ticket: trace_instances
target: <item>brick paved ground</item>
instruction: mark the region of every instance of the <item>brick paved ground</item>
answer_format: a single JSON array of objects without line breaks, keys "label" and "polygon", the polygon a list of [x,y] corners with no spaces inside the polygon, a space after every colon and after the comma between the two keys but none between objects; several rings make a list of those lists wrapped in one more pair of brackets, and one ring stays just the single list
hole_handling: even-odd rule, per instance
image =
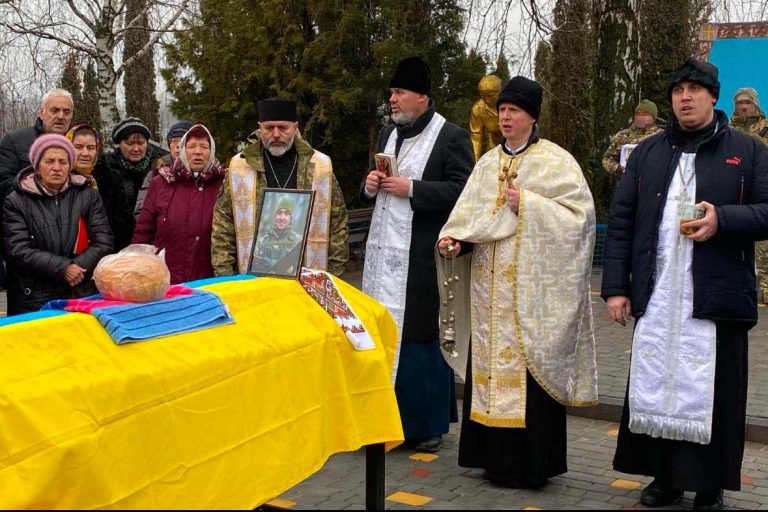
[{"label": "brick paved ground", "polygon": [[[651,480],[623,474],[610,470],[615,447],[617,423],[574,416],[568,416],[568,473],[550,480],[549,484],[539,490],[518,490],[499,487],[483,479],[481,470],[457,467],[457,456],[459,426],[455,424],[444,438],[444,446],[434,460],[418,460],[412,450],[397,448],[386,455],[386,509],[407,510],[524,509],[528,507],[543,509],[631,509],[639,506],[640,489]],[[279,497],[281,506],[299,509],[364,509],[364,455],[362,451],[337,454],[316,474]],[[768,509],[768,445],[749,442],[747,446],[744,462],[742,492],[726,492],[726,509]],[[668,509],[682,508],[691,509],[693,493],[686,493],[682,502]],[[402,497],[406,503],[394,501]]]}]

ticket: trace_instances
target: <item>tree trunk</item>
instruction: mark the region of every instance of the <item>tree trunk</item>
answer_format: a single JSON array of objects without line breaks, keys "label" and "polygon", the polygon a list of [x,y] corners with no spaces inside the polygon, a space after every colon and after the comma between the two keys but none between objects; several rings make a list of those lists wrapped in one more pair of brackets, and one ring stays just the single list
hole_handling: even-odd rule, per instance
[{"label": "tree trunk", "polygon": [[[636,16],[636,0],[594,0],[593,5],[593,21],[597,36],[593,96],[595,118],[594,129],[591,185],[599,220],[606,221],[616,184],[618,180],[607,173],[601,163],[603,154],[610,142],[610,137],[615,133],[627,127],[639,98],[639,79],[641,71],[639,63],[639,34]],[[666,37],[666,34],[660,32],[659,37]]]}]

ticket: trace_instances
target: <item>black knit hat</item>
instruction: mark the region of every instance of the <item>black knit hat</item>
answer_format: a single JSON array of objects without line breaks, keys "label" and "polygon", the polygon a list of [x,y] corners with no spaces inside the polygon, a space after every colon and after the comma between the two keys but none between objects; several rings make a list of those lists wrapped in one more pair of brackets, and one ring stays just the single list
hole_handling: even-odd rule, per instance
[{"label": "black knit hat", "polygon": [[404,59],[399,62],[396,68],[395,72],[390,81],[389,88],[399,88],[415,92],[419,94],[429,95],[431,90],[431,73],[428,65],[420,56],[412,56]]},{"label": "black knit hat", "polygon": [[258,101],[259,122],[274,121],[288,121],[293,122],[297,121],[296,106],[296,101],[275,98]]},{"label": "black knit hat", "polygon": [[536,120],[538,120],[540,113],[542,101],[542,88],[537,82],[522,76],[516,76],[509,81],[499,94],[497,101],[497,110],[502,103],[512,103],[524,110]]},{"label": "black knit hat", "polygon": [[720,83],[718,79],[719,72],[717,67],[710,63],[696,60],[690,56],[683,64],[671,73],[667,87],[667,98],[671,101],[673,87],[681,82],[686,81],[694,82],[703,86],[709,90],[713,97],[719,98],[720,88]]},{"label": "black knit hat", "polygon": [[141,119],[134,117],[129,117],[120,121],[112,130],[111,134],[114,144],[118,144],[130,136],[131,134],[138,133],[142,134],[148,141],[151,137],[151,132]]}]

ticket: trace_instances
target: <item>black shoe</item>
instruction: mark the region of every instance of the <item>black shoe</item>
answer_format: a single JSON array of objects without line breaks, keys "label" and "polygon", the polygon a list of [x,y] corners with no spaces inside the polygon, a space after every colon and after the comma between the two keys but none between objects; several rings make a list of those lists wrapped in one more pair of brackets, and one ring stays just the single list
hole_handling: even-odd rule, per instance
[{"label": "black shoe", "polygon": [[705,491],[697,492],[694,501],[693,510],[721,510],[724,508],[723,495],[723,490],[721,489],[711,491]]},{"label": "black shoe", "polygon": [[416,451],[428,453],[434,453],[438,452],[441,446],[442,442],[442,438],[438,436],[427,438],[419,442],[413,447]]},{"label": "black shoe", "polygon": [[640,501],[642,505],[653,508],[666,506],[674,503],[679,500],[683,493],[682,490],[672,488],[660,483],[655,479],[652,483],[642,490]]}]

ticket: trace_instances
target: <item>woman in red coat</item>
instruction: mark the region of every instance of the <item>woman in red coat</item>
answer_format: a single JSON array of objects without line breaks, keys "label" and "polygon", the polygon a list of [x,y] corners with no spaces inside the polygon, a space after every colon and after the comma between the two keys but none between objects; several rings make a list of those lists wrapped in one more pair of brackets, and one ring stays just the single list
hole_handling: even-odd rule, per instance
[{"label": "woman in red coat", "polygon": [[165,249],[165,259],[170,271],[172,284],[210,277],[214,276],[211,261],[211,236],[213,211],[217,195],[226,172],[215,156],[215,143],[206,127],[198,124],[189,129],[181,140],[179,156],[172,164],[161,168],[158,175],[152,181],[134,231],[131,243],[151,243],[159,249]]}]

